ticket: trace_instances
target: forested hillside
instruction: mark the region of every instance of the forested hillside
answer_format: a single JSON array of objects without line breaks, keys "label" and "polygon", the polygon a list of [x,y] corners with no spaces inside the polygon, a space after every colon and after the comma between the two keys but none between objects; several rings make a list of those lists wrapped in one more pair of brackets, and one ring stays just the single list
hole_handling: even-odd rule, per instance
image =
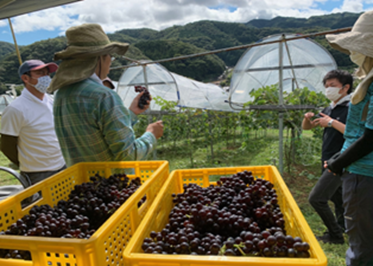
[{"label": "forested hillside", "polygon": [[245,25],[260,28],[268,27],[287,28],[300,28],[321,27],[325,27],[326,24],[330,29],[334,29],[352,26],[360,14],[354,13],[344,12],[346,13],[341,13],[319,16],[314,16],[307,19],[302,18],[282,17],[277,17],[270,20],[266,20],[260,19],[252,20]]},{"label": "forested hillside", "polygon": [[15,48],[13,44],[5,42],[0,41],[0,63],[4,57],[5,56],[10,53],[16,50],[15,49]]},{"label": "forested hillside", "polygon": [[[322,16],[316,16],[305,19],[286,17],[278,17],[271,20],[253,20],[247,23],[232,23],[212,21],[200,21],[181,26],[175,26],[159,31],[148,29],[125,29],[108,35],[112,41],[128,42],[131,46],[126,56],[135,59],[155,60],[189,54],[252,43],[270,35],[285,33],[299,33],[304,34],[321,31],[352,26],[360,14],[353,13],[340,13]],[[226,67],[234,67],[244,50],[228,52],[185,60],[176,61],[163,64],[171,71],[201,81],[210,81],[216,79],[223,72]],[[23,60],[37,58],[46,61],[52,61],[54,53],[67,47],[64,36],[51,39],[40,41],[20,48]],[[17,72],[19,64],[12,44],[0,42],[0,82],[13,83],[19,83]],[[328,49],[334,57],[339,67],[351,70],[354,66],[346,55],[335,50],[330,47],[323,36],[313,39]],[[122,70],[115,70],[110,75],[112,79],[117,80],[120,76]],[[123,59],[113,61],[113,67],[130,63]]]}]

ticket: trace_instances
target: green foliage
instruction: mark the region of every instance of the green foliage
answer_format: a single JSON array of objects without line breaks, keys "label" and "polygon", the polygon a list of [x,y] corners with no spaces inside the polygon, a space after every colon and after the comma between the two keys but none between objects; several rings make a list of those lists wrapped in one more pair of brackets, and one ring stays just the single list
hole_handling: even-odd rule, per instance
[{"label": "green foliage", "polygon": [[0,96],[1,94],[5,94],[5,93],[8,89],[8,88],[4,83],[0,83]]},{"label": "green foliage", "polygon": [[1,62],[5,55],[6,55],[14,51],[15,51],[15,46],[13,44],[5,42],[0,41],[0,62]]},{"label": "green foliage", "polygon": [[[311,111],[318,113],[318,109],[327,105],[328,101],[324,94],[320,92],[318,93],[311,91],[307,88],[298,88],[289,93],[284,91],[283,95],[283,101],[284,105],[296,105],[303,106],[301,105],[313,106],[316,108]],[[273,85],[257,89],[250,92],[250,95],[255,99],[245,104],[245,106],[256,105],[266,105],[279,106],[279,93],[278,84]],[[300,126],[303,119],[304,110],[288,110],[284,112],[284,126],[290,128],[299,129]],[[273,110],[253,110],[252,114],[256,119],[257,123],[273,126],[278,122],[274,122],[273,117],[279,111]]]},{"label": "green foliage", "polygon": [[142,29],[126,29],[118,31],[114,34],[110,35],[110,36],[111,41],[112,39],[111,37],[117,35],[122,35],[127,36],[134,39],[149,40],[156,39],[157,37],[158,31],[150,29],[144,28]]},{"label": "green foliage", "polygon": [[164,100],[162,97],[158,96],[157,96],[152,99],[153,100],[154,100],[157,105],[161,106],[161,111],[168,111],[172,113],[174,113],[176,112],[175,107],[176,109],[177,104],[176,102]]},{"label": "green foliage", "polygon": [[[53,58],[55,52],[65,49],[66,45],[66,41],[64,37],[57,37],[59,38],[50,39],[42,41],[36,42],[33,44],[19,48],[23,61],[33,59],[37,59],[41,60],[45,62],[52,62]],[[15,51],[5,57],[1,63],[0,76],[4,77],[4,82],[9,83],[22,83],[18,75],[19,62]]]},{"label": "green foliage", "polygon": [[[318,113],[320,108],[325,106],[329,103],[323,93],[317,93],[306,88],[298,88],[291,92],[283,92],[283,99],[284,105],[299,106],[312,106],[315,108],[308,110],[301,109],[295,110],[288,109],[288,110],[282,112],[284,127],[288,129],[288,132],[285,144],[285,158],[288,172],[291,172],[291,165],[297,161],[305,161],[316,158],[304,158],[304,149],[300,149],[302,132],[301,125],[304,117],[304,113],[310,111]],[[250,95],[255,99],[247,103],[246,106],[257,105],[279,106],[279,90],[277,85],[272,85],[250,92]],[[278,119],[273,119],[279,117],[279,110],[254,110],[250,111],[250,115],[259,127],[266,127],[278,128]],[[315,137],[319,137],[320,131],[315,131]]]},{"label": "green foliage", "polygon": [[313,16],[308,19],[303,18],[281,17],[277,17],[270,20],[261,19],[257,19],[249,21],[246,25],[252,27],[258,28],[271,27],[277,27],[286,29],[289,28],[300,28],[321,27],[325,27],[326,24],[330,29],[334,29],[352,26],[360,15],[362,13],[355,13],[345,12],[343,13],[335,13],[327,15]]}]

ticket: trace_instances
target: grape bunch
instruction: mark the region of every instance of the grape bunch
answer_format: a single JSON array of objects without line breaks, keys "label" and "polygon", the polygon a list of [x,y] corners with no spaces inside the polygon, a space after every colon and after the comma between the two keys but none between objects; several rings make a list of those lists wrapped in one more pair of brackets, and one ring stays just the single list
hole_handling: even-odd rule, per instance
[{"label": "grape bunch", "polygon": [[149,236],[143,240],[142,248],[145,253],[158,254],[181,254],[204,255],[284,257],[293,257],[306,258],[310,256],[308,243],[302,242],[301,238],[286,235],[285,224],[278,202],[276,190],[270,182],[259,178],[255,179],[250,171],[243,171],[228,177],[221,177],[216,186],[210,185],[209,187],[203,188],[195,184],[184,185],[184,192],[179,194],[172,194],[172,199],[175,206],[170,212],[168,222],[161,232],[152,231]]},{"label": "grape bunch", "polygon": [[[91,182],[83,183],[75,186],[68,196],[68,201],[60,200],[54,208],[48,205],[34,206],[30,209],[29,213],[8,227],[6,231],[0,232],[0,235],[11,235],[34,236],[52,237],[69,238],[88,239],[141,185],[141,179],[138,177],[130,180],[125,174],[115,174],[106,179],[97,174],[89,178]],[[29,251],[9,250],[4,250],[0,249],[0,258],[22,258],[28,260],[32,259]],[[145,195],[138,203],[139,207],[146,201]]]},{"label": "grape bunch", "polygon": [[138,107],[141,109],[144,109],[146,104],[147,105],[148,105],[148,101],[151,101],[150,94],[147,88],[142,86],[135,86],[135,92],[136,92],[140,93],[144,91],[144,93],[140,98],[138,103]]}]

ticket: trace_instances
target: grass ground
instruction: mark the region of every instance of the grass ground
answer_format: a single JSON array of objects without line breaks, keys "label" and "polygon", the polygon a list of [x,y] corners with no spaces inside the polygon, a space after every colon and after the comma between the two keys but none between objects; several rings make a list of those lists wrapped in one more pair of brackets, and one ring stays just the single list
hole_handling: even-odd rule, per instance
[{"label": "grass ground", "polygon": [[[170,164],[170,170],[192,168],[237,166],[240,165],[259,165],[278,164],[278,131],[268,131],[252,137],[246,141],[246,148],[240,148],[241,143],[233,143],[231,140],[228,144],[224,141],[214,145],[214,158],[211,159],[209,147],[201,140],[196,140],[192,145],[194,151],[191,158],[191,145],[183,141],[177,141],[174,147],[174,143],[159,143],[157,150],[157,159],[168,160]],[[303,147],[300,153],[302,155],[295,164],[290,168],[290,172],[284,172],[283,177],[292,194],[315,235],[321,235],[326,229],[318,215],[313,210],[307,201],[308,195],[317,180],[320,170],[318,155],[318,150],[321,143],[314,140],[309,133],[304,132],[302,142]],[[345,265],[344,258],[348,245],[332,245],[320,243],[328,259],[328,266],[338,266]],[[17,184],[17,181],[9,175],[0,172],[0,186],[8,184]],[[9,166],[10,163],[4,155],[0,152],[0,166]]]},{"label": "grass ground", "polygon": [[[9,185],[13,184],[20,185],[20,184],[15,177],[10,174],[3,171],[0,171],[0,186]],[[0,166],[5,167],[9,167],[15,169],[17,169],[17,167],[8,160],[5,155],[1,152],[0,153]]]}]

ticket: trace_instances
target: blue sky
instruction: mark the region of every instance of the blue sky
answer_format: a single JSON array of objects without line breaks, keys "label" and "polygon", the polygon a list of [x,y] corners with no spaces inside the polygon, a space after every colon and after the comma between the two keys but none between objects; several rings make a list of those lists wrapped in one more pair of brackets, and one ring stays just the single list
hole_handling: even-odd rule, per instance
[{"label": "blue sky", "polygon": [[[19,46],[20,45],[26,45],[41,40],[45,40],[49,38],[54,38],[60,35],[60,30],[55,30],[51,31],[45,30],[35,30],[37,31],[30,32],[16,33],[16,40]],[[13,43],[13,39],[9,25],[7,30],[5,26],[4,29],[2,33],[1,32],[1,36],[0,40],[3,41]]]},{"label": "blue sky", "polygon": [[[104,29],[108,33],[127,28],[148,28],[159,30],[176,25],[182,25],[200,20],[216,20],[230,22],[247,22],[253,19],[269,19],[279,16],[301,17],[306,18],[311,16],[342,12],[349,12],[358,13],[373,9],[373,0],[289,0],[285,1],[271,0],[104,0],[83,0],[83,1],[12,18],[12,22],[18,44],[25,45],[38,41],[63,35],[67,28],[84,23],[99,23]],[[0,41],[13,42],[8,20],[0,20]]]},{"label": "blue sky", "polygon": [[[332,1],[328,0],[330,1],[321,2],[317,3],[317,8],[324,10],[328,12],[332,12],[333,10],[334,9],[339,8],[343,2],[344,1]],[[362,11],[365,10],[369,10],[373,8],[373,4],[371,2],[369,5],[369,1],[364,1],[366,2],[362,2]],[[349,12],[354,12],[355,14],[355,11],[351,11]],[[356,13],[358,13],[357,11]]]},{"label": "blue sky", "polygon": [[330,12],[334,9],[339,6],[341,1],[327,1],[325,2],[321,2],[317,3],[317,7],[320,9],[324,10],[328,12]]}]

